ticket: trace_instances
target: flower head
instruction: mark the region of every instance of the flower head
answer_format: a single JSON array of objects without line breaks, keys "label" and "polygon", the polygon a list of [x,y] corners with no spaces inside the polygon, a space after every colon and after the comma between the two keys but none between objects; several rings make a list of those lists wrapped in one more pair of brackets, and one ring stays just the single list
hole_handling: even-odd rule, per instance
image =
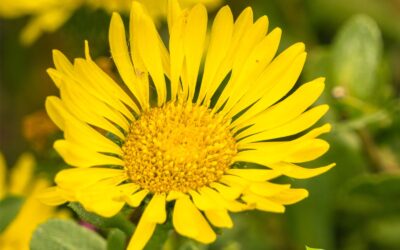
[{"label": "flower head", "polygon": [[65,139],[57,141],[54,146],[67,163],[75,167],[59,172],[55,180],[57,186],[50,189],[43,195],[49,203],[56,204],[68,201],[78,201],[88,210],[107,217],[115,215],[126,204],[133,207],[146,206],[129,245],[128,249],[142,249],[150,238],[157,224],[165,223],[167,216],[166,203],[173,203],[172,219],[174,228],[178,233],[204,243],[214,242],[216,235],[211,226],[229,228],[233,226],[229,213],[253,209],[282,213],[287,205],[297,202],[308,196],[307,190],[291,188],[289,184],[275,184],[271,180],[282,175],[300,179],[313,177],[330,169],[334,164],[312,169],[297,165],[316,159],[328,150],[330,144],[316,137],[331,130],[329,124],[310,129],[328,110],[327,104],[311,107],[324,89],[324,78],[319,78],[304,84],[289,94],[298,79],[306,57],[303,43],[298,43],[285,50],[274,59],[280,40],[281,31],[278,27],[267,34],[268,19],[264,16],[254,21],[251,8],[244,9],[235,22],[228,5],[220,9],[213,22],[207,43],[207,12],[204,6],[199,4],[190,9],[181,9],[177,1],[170,1],[168,8],[169,40],[167,49],[145,9],[139,2],[133,2],[130,20],[129,51],[123,21],[115,12],[111,21],[109,37],[112,56],[124,84],[125,90],[100,69],[92,60],[86,42],[86,58],[77,58],[72,65],[60,51],[54,51],[55,69],[47,70],[61,92],[61,97],[49,97],[46,102],[46,108],[51,118],[64,132]]}]

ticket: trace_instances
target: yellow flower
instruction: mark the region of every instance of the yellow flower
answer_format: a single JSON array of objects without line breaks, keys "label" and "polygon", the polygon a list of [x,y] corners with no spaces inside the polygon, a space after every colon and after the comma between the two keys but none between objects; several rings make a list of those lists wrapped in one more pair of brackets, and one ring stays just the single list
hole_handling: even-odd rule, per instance
[{"label": "yellow flower", "polygon": [[167,50],[151,18],[140,3],[133,2],[130,20],[129,47],[121,17],[115,12],[112,17],[109,34],[111,53],[125,87],[121,87],[92,61],[87,42],[85,57],[75,59],[73,65],[60,51],[54,51],[55,68],[47,71],[61,92],[61,98],[53,96],[46,98],[46,108],[50,117],[63,132],[65,139],[56,141],[54,147],[67,163],[75,167],[59,172],[55,179],[57,186],[50,188],[41,196],[48,204],[58,204],[68,201],[78,201],[89,211],[108,217],[116,215],[126,203],[131,207],[146,206],[127,249],[142,249],[150,238],[157,224],[165,223],[167,216],[166,203],[173,203],[172,223],[178,233],[203,243],[212,243],[217,237],[211,226],[229,228],[233,226],[229,213],[253,209],[282,213],[287,205],[297,202],[308,196],[307,190],[291,188],[289,184],[275,184],[270,180],[282,175],[300,179],[313,177],[330,169],[334,164],[317,168],[305,168],[298,164],[316,159],[328,150],[329,144],[317,136],[330,131],[330,124],[310,129],[328,110],[328,105],[311,106],[319,97],[324,87],[324,78],[309,81],[290,93],[298,78],[306,58],[302,42],[295,44],[274,58],[280,39],[281,31],[278,27],[267,34],[268,20],[265,15],[253,22],[252,8],[245,9],[235,21],[228,5],[219,10],[212,25],[207,45],[207,11],[201,3],[190,9],[182,10],[177,1],[170,1],[168,8],[169,41]]},{"label": "yellow flower", "polygon": [[[34,160],[32,155],[26,153],[21,156],[8,177],[9,181],[7,185],[6,180],[6,165],[2,154],[0,152],[0,200],[9,195],[14,196],[23,196],[25,199],[17,215],[11,223],[6,227],[4,231],[0,233],[0,249],[5,250],[28,250],[30,239],[34,230],[39,224],[52,217],[60,217],[65,215],[57,214],[56,215],[54,207],[45,205],[38,200],[35,196],[50,184],[44,179],[31,180],[34,169]],[[4,212],[0,211],[0,215]]]},{"label": "yellow flower", "polygon": [[[75,10],[79,8],[83,5],[87,5],[94,8],[100,8],[110,12],[114,11],[129,12],[132,0],[45,0],[2,0],[0,3],[0,17],[5,18],[15,18],[28,15],[32,17],[22,32],[21,37],[22,43],[28,45],[36,41],[41,34],[45,32],[53,32],[59,28],[68,20]],[[166,12],[167,0],[140,0],[150,11],[150,15],[154,18],[158,20],[166,16]],[[223,0],[182,0],[183,5],[188,8],[198,2],[203,3],[210,9],[216,8]]]}]

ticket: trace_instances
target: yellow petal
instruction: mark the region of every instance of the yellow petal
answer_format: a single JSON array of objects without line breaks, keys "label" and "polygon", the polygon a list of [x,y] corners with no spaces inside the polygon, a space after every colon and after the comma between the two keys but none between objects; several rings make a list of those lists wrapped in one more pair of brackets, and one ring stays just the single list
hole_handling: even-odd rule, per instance
[{"label": "yellow petal", "polygon": [[253,124],[250,128],[246,129],[239,133],[239,138],[245,137],[245,136],[257,133],[280,126],[299,116],[302,113],[311,105],[315,102],[322,92],[324,88],[323,78],[318,78],[318,79],[302,85],[292,94],[277,104],[269,108],[263,112],[253,118],[247,122],[243,123],[242,127],[246,127]]},{"label": "yellow petal", "polygon": [[210,40],[205,61],[204,71],[198,99],[199,104],[204,98],[207,91],[210,87],[210,85],[222,61],[225,57],[229,47],[232,37],[234,24],[233,21],[233,16],[229,6],[225,6],[220,9],[215,18],[212,27],[210,36]]},{"label": "yellow petal", "polygon": [[269,180],[278,177],[281,173],[273,170],[259,169],[230,169],[226,172],[233,175],[236,175],[248,180],[253,181],[259,182]]},{"label": "yellow petal", "polygon": [[67,199],[64,198],[63,193],[57,186],[53,186],[45,189],[36,197],[43,203],[50,206],[57,206],[67,202]]},{"label": "yellow petal", "polygon": [[76,119],[70,118],[65,126],[64,135],[65,139],[71,144],[75,144],[88,149],[98,152],[105,152],[114,154],[122,157],[122,151],[121,147],[88,125]]},{"label": "yellow petal", "polygon": [[185,196],[187,195],[183,193],[178,191],[173,191],[173,190],[169,192],[166,198],[166,201],[170,201],[178,199],[184,196]]},{"label": "yellow petal", "polygon": [[[124,115],[129,121],[133,121],[135,119],[131,111],[126,106],[130,107],[137,115],[139,112],[139,108],[124,91],[120,88],[118,84],[97,66],[91,59],[87,59],[77,58],[74,62],[74,72],[76,76],[81,87],[86,91],[92,94],[97,98],[111,107]],[[125,103],[126,105],[122,104]]]},{"label": "yellow petal", "polygon": [[250,191],[255,194],[261,196],[265,197],[272,196],[284,190],[286,190],[290,188],[290,185],[288,184],[278,184],[267,182],[258,182],[256,183],[252,183],[249,188]]},{"label": "yellow petal", "polygon": [[283,213],[285,211],[285,207],[282,205],[278,203],[274,202],[267,198],[262,197],[254,194],[247,194],[242,196],[242,199],[246,202],[250,204],[254,204],[256,209],[264,211],[269,212]]},{"label": "yellow petal", "polygon": [[113,169],[109,168],[97,168],[91,167],[93,168],[78,168],[66,169],[61,171],[57,174],[55,178],[55,182],[62,188],[71,190],[75,190],[90,186],[102,180],[113,178],[126,178],[126,174],[124,170]]},{"label": "yellow petal", "polygon": [[164,194],[155,194],[150,201],[145,210],[143,214],[143,219],[147,220],[145,221],[161,224],[165,222],[166,218],[166,195]]},{"label": "yellow petal", "polygon": [[138,207],[142,202],[147,195],[148,195],[149,191],[150,190],[141,190],[131,195],[126,197],[126,201],[130,206],[134,207]]},{"label": "yellow petal", "polygon": [[136,97],[142,106],[146,101],[137,82],[134,69],[129,55],[128,48],[126,42],[126,38],[124,25],[122,20],[119,14],[113,13],[110,25],[109,36],[109,40],[111,52],[112,56],[120,74],[125,83],[134,96]]},{"label": "yellow petal", "polygon": [[65,121],[69,119],[72,116],[69,112],[65,107],[64,103],[62,102],[60,98],[54,96],[50,96],[46,98],[45,106],[48,114],[52,121],[62,130],[64,130],[65,126]]},{"label": "yellow petal", "polygon": [[271,129],[262,132],[257,134],[251,135],[243,139],[241,139],[241,143],[254,142],[266,140],[279,138],[296,134],[307,129],[312,126],[328,111],[329,107],[328,105],[320,105],[305,112],[296,118],[285,124],[281,126]]},{"label": "yellow petal", "polygon": [[233,227],[233,223],[231,218],[226,210],[209,210],[205,211],[205,214],[208,219],[214,226],[219,227],[227,228],[231,228]]},{"label": "yellow petal", "polygon": [[208,210],[217,209],[221,209],[224,207],[219,204],[221,203],[217,203],[212,199],[210,199],[207,195],[201,194],[200,194],[197,192],[192,190],[188,192],[190,193],[190,194],[196,207],[203,211]]},{"label": "yellow petal", "polygon": [[7,168],[5,160],[3,155],[0,151],[0,200],[4,197],[7,191],[6,188],[6,180]]},{"label": "yellow petal", "polygon": [[270,200],[277,203],[285,205],[288,205],[296,203],[302,200],[307,197],[308,197],[308,191],[305,189],[287,189],[289,190],[285,190],[274,196],[267,198]]},{"label": "yellow petal", "polygon": [[156,227],[156,223],[147,221],[142,217],[139,222],[131,239],[127,248],[127,250],[142,250],[145,246],[153,234]]},{"label": "yellow petal", "polygon": [[254,85],[255,87],[245,94],[236,106],[238,107],[236,112],[238,112],[254,103],[257,99],[257,102],[236,120],[232,124],[233,127],[245,121],[264,110],[284,96],[294,85],[301,72],[305,59],[304,44],[298,43],[293,45],[280,54],[263,72]]},{"label": "yellow petal", "polygon": [[70,61],[66,58],[64,54],[58,50],[53,50],[53,59],[56,69],[62,73],[68,76],[72,76],[73,74],[73,67]]},{"label": "yellow petal", "polygon": [[227,102],[221,111],[224,114],[229,112],[246,93],[247,91],[256,87],[257,80],[261,75],[265,68],[272,60],[278,48],[281,34],[281,29],[274,29],[272,32],[262,39],[260,43],[255,46],[240,68],[240,72],[237,74],[232,74],[231,82],[227,83],[232,85],[229,91],[226,87],[220,96],[215,108],[219,109],[223,103]]},{"label": "yellow petal", "polygon": [[[109,112],[111,110],[102,110],[101,105],[97,105],[98,103],[94,102],[94,103],[89,100],[81,99],[75,97],[81,95],[81,94],[85,97],[84,91],[79,91],[79,89],[73,86],[73,82],[69,84],[64,84],[60,91],[62,100],[65,105],[66,109],[77,118],[82,121],[86,122],[92,125],[103,129],[112,133],[122,139],[125,139],[125,135],[112,123],[104,117],[113,116],[113,111]],[[105,113],[98,112],[101,110],[105,112]],[[99,107],[99,110],[95,109]],[[125,126],[125,132],[127,129]],[[123,124],[120,125],[123,127]],[[127,124],[124,125],[127,126]]]},{"label": "yellow petal", "polygon": [[29,190],[27,190],[29,184],[32,178],[33,173],[35,165],[34,157],[30,154],[26,153],[21,155],[16,164],[12,169],[10,175],[9,193],[15,195],[24,195],[24,193]]},{"label": "yellow petal", "polygon": [[66,163],[73,166],[82,167],[100,166],[109,165],[114,165],[123,166],[125,162],[119,158],[102,154],[89,149],[70,142],[65,140],[57,140],[54,144],[55,150],[62,156]]},{"label": "yellow petal", "polygon": [[159,40],[157,31],[154,24],[151,19],[147,15],[143,13],[142,6],[135,2],[132,5],[133,10],[138,8],[138,20],[136,28],[138,35],[135,39],[137,39],[138,50],[145,66],[152,78],[157,91],[157,97],[159,106],[165,102],[166,98],[166,84],[164,75],[164,71],[161,58],[162,59]]},{"label": "yellow petal", "polygon": [[[90,90],[98,92],[99,97],[105,102],[107,102],[118,110],[126,116],[130,121],[134,120],[130,110],[126,109],[126,106],[122,104],[122,106],[117,100],[122,102],[132,109],[136,114],[140,113],[138,107],[120,86],[107,74],[97,65],[91,60],[87,59],[84,67],[79,68],[79,64],[76,64],[77,68],[76,70],[83,69],[85,74],[87,75],[86,79],[91,83]],[[85,68],[89,68],[91,70],[84,70]]]},{"label": "yellow petal", "polygon": [[300,179],[304,179],[311,178],[326,172],[336,165],[334,163],[326,166],[314,168],[307,168],[296,165],[291,163],[285,162],[279,162],[272,164],[268,164],[268,166],[277,171],[279,171],[284,175],[288,176],[292,178]]},{"label": "yellow petal", "polygon": [[103,180],[98,182],[94,184],[89,187],[83,188],[76,192],[76,197],[79,202],[84,206],[87,211],[93,212],[100,215],[104,217],[111,217],[117,214],[121,210],[125,203],[121,198],[120,200],[121,194],[118,185],[123,179],[114,178],[114,179]]},{"label": "yellow petal", "polygon": [[210,186],[217,190],[225,199],[230,200],[234,200],[238,198],[241,195],[242,189],[236,187],[224,185],[220,183],[216,182],[214,182],[210,184]]},{"label": "yellow petal", "polygon": [[183,40],[185,24],[186,16],[182,15],[174,22],[174,26],[172,26],[170,31],[169,46],[170,55],[171,79],[170,77],[171,83],[171,99],[174,101],[178,92],[178,90],[181,84],[180,82],[180,78],[182,71],[184,59],[184,49]]},{"label": "yellow petal", "polygon": [[187,82],[183,82],[182,84],[187,84],[189,92],[188,100],[191,101],[193,97],[195,91],[198,74],[201,61],[204,49],[204,46],[207,28],[207,11],[203,4],[196,4],[190,11],[188,16],[184,34],[184,44],[185,62],[187,77]]},{"label": "yellow petal", "polygon": [[329,148],[329,144],[325,141],[320,139],[312,139],[304,142],[299,150],[297,150],[286,157],[284,161],[288,162],[297,163],[307,162],[316,159],[321,156],[327,152]]},{"label": "yellow petal", "polygon": [[236,21],[234,25],[232,37],[229,49],[226,53],[223,60],[220,64],[217,71],[214,76],[212,81],[209,85],[207,90],[205,92],[205,104],[209,101],[228,73],[232,70],[232,66],[238,51],[238,46],[241,46],[241,42],[244,38],[246,32],[252,28],[253,24],[253,15],[252,10],[249,6],[240,14]]},{"label": "yellow petal", "polygon": [[170,35],[172,32],[172,30],[178,19],[181,13],[181,8],[178,1],[176,0],[169,0],[168,3],[168,11],[167,18],[169,33]]},{"label": "yellow petal", "polygon": [[173,216],[173,223],[174,227],[178,233],[182,235],[196,240],[202,243],[208,244],[216,240],[216,235],[208,223],[198,209],[194,205],[188,197],[184,197],[177,200],[174,207]]}]

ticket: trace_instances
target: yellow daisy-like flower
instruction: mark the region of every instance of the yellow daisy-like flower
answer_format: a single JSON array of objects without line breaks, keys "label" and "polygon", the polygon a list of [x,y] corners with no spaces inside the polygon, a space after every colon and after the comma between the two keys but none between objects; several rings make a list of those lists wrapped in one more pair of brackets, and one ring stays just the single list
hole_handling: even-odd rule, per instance
[{"label": "yellow daisy-like flower", "polygon": [[159,35],[151,18],[140,3],[133,2],[130,19],[129,47],[121,17],[114,12],[111,22],[109,36],[112,57],[126,88],[122,88],[93,62],[86,42],[86,58],[77,58],[72,65],[60,51],[54,51],[55,68],[47,71],[61,92],[61,97],[47,97],[46,106],[49,116],[64,133],[65,139],[55,142],[55,148],[68,164],[77,167],[59,172],[55,180],[57,185],[43,194],[43,200],[51,204],[59,204],[68,201],[78,201],[88,210],[106,217],[116,215],[126,203],[131,207],[146,206],[127,249],[142,249],[150,238],[157,224],[165,223],[167,217],[166,204],[173,202],[172,223],[178,233],[203,243],[212,243],[217,237],[212,227],[231,228],[233,223],[228,213],[253,209],[282,213],[287,205],[297,202],[308,196],[307,190],[291,188],[289,184],[275,184],[270,180],[282,175],[300,179],[313,177],[330,169],[334,164],[310,169],[297,165],[316,159],[328,150],[329,144],[317,136],[330,131],[330,124],[309,130],[328,110],[327,104],[309,108],[317,100],[324,88],[324,78],[319,78],[304,84],[289,94],[300,74],[306,57],[304,44],[298,42],[274,58],[280,41],[281,31],[278,27],[267,34],[268,20],[265,15],[253,22],[252,8],[245,9],[235,21],[228,5],[219,10],[212,25],[207,46],[207,11],[201,3],[192,8],[182,10],[177,1],[170,1],[168,7],[169,40],[167,49]]},{"label": "yellow daisy-like flower", "polygon": [[[32,177],[35,163],[32,155],[26,153],[21,156],[16,164],[7,178],[7,168],[2,154],[0,152],[0,201],[7,196],[17,196],[24,197],[25,199],[17,215],[10,224],[6,227],[4,231],[0,233],[0,249],[5,250],[28,250],[31,237],[36,227],[41,223],[52,217],[64,217],[66,216],[60,213],[56,213],[54,207],[45,205],[38,200],[36,196],[45,188],[49,186],[49,182],[44,179],[39,179],[33,180]],[[1,216],[4,216],[4,211],[0,211]]]}]

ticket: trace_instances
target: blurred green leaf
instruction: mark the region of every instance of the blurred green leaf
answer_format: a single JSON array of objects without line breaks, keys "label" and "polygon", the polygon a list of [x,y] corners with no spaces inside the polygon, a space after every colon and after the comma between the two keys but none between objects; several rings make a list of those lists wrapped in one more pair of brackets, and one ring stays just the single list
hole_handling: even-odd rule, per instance
[{"label": "blurred green leaf", "polygon": [[83,250],[106,250],[106,241],[93,231],[91,231],[85,228],[80,226],[74,222],[67,220],[56,219],[52,219],[40,225],[35,231],[32,237],[30,244],[30,249],[33,250],[54,249],[63,250],[74,250],[78,249]]},{"label": "blurred green leaf", "polygon": [[391,174],[381,174],[360,176],[354,179],[346,185],[340,197],[340,205],[347,211],[359,214],[369,214],[396,213],[400,208],[400,200],[397,198],[400,197],[400,175]]},{"label": "blurred green leaf", "polygon": [[383,247],[380,249],[397,248],[400,244],[400,216],[399,215],[395,216],[390,216],[381,218],[378,220],[372,220],[369,224],[367,231],[368,231],[368,235],[375,244],[378,244]]},{"label": "blurred green leaf", "polygon": [[10,196],[5,198],[0,201],[0,215],[1,213],[0,220],[0,234],[8,226],[17,215],[22,205],[24,200],[22,197]]},{"label": "blurred green leaf", "polygon": [[134,227],[133,223],[130,222],[127,218],[127,217],[120,213],[110,218],[106,218],[90,212],[86,211],[83,207],[83,206],[78,203],[74,202],[70,202],[68,206],[84,221],[89,223],[99,228],[118,228],[125,232],[127,235],[131,235],[133,233]]},{"label": "blurred green leaf", "polygon": [[125,249],[126,241],[127,237],[125,233],[119,229],[115,228],[113,229],[111,229],[108,235],[107,240],[107,250],[123,250]]},{"label": "blurred green leaf", "polygon": [[378,65],[381,59],[382,43],[380,30],[374,20],[367,16],[363,15],[359,15],[350,19],[339,32],[333,45],[332,52],[332,75],[335,85],[344,87],[349,95],[364,100],[370,100],[370,98],[376,96],[377,84],[376,77]]}]

